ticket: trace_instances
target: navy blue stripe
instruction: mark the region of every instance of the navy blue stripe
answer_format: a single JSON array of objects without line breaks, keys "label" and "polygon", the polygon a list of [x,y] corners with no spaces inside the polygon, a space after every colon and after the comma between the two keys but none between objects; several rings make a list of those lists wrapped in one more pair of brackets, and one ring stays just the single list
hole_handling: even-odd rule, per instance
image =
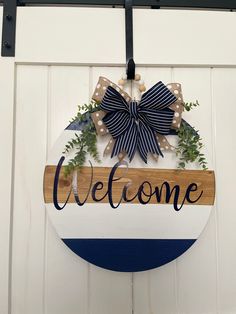
[{"label": "navy blue stripe", "polygon": [[87,261],[100,267],[116,271],[129,272],[149,270],[165,264],[175,259],[186,251],[196,240],[194,239],[62,239],[67,246],[75,253]]},{"label": "navy blue stripe", "polygon": [[85,112],[83,115],[83,120],[85,121],[81,122],[80,120],[75,120],[70,123],[65,129],[66,130],[71,130],[82,131],[91,120],[91,116],[90,112]]}]

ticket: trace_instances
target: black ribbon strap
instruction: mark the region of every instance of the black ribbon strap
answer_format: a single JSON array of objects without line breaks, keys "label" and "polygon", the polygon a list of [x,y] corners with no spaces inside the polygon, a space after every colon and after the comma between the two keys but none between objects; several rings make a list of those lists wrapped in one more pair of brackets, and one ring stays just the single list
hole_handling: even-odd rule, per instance
[{"label": "black ribbon strap", "polygon": [[133,0],[125,0],[125,20],[126,40],[126,69],[127,79],[129,80],[133,80],[135,76],[135,63],[133,59],[133,7],[132,9],[133,4]]}]

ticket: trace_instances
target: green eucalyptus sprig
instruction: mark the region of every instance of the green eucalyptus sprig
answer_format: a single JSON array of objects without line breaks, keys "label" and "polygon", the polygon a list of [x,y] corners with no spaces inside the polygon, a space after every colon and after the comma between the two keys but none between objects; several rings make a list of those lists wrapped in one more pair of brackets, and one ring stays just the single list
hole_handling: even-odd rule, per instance
[{"label": "green eucalyptus sprig", "polygon": [[199,103],[197,99],[195,102],[183,103],[184,107],[184,109],[187,111],[191,111],[189,110],[195,109],[193,108],[199,106]]},{"label": "green eucalyptus sprig", "polygon": [[76,116],[71,119],[70,122],[70,123],[75,122],[83,122],[87,121],[87,116],[93,112],[99,110],[99,104],[96,102],[92,100],[89,104],[78,105],[78,110]]},{"label": "green eucalyptus sprig", "polygon": [[[92,101],[90,104],[78,105],[78,111],[77,115],[73,118],[71,122],[86,122],[86,123],[80,134],[75,133],[75,137],[68,141],[62,154],[68,154],[72,151],[76,150],[74,157],[70,159],[68,163],[64,169],[64,174],[66,177],[71,174],[75,170],[79,170],[84,164],[86,160],[86,155],[89,154],[95,161],[100,162],[99,154],[97,149],[97,145],[96,132],[95,127],[91,118],[91,113],[98,110],[98,104]],[[81,111],[85,111],[82,114]]]},{"label": "green eucalyptus sprig", "polygon": [[[203,170],[207,170],[207,161],[204,155],[201,151],[203,147],[202,139],[199,134],[199,131],[196,130],[187,123],[183,121],[180,127],[177,132],[178,136],[178,145],[176,149],[176,155],[179,157],[178,168],[185,170],[186,164],[196,162]],[[194,103],[192,102],[188,103],[184,103],[184,110],[189,111],[195,107],[199,106],[198,100]]]}]

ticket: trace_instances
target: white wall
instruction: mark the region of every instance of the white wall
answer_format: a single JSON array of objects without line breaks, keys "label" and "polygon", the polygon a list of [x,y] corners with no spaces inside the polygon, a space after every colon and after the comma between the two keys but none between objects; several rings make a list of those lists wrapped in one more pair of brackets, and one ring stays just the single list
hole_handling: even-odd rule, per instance
[{"label": "white wall", "polygon": [[[139,66],[137,72],[142,74],[148,87],[160,79],[165,82],[176,81],[183,83],[184,100],[199,100],[201,105],[188,120],[199,128],[206,146],[205,151],[211,168],[215,169],[217,189],[216,203],[209,222],[197,243],[180,258],[158,269],[140,273],[118,273],[104,270],[89,264],[69,251],[58,238],[45,213],[42,189],[44,167],[48,152],[76,110],[76,105],[89,100],[99,75],[107,76],[116,82],[124,71],[124,31],[123,26],[124,22],[122,9],[89,9],[59,8],[20,8],[18,12],[17,53],[15,59],[0,59],[0,135],[2,151],[1,156],[1,198],[0,243],[1,247],[0,270],[0,312],[4,314],[138,314],[175,314],[236,313],[236,245],[236,215],[234,202],[235,150],[234,130],[236,90],[236,46],[233,40],[236,27],[236,17],[235,13],[210,12],[135,10],[135,49]],[[97,23],[111,25],[106,33],[116,34],[115,39],[111,39],[109,52],[101,45],[107,43],[103,36],[93,44],[88,40],[95,32]],[[176,48],[167,45],[164,50],[165,37],[155,33],[152,42],[148,34],[161,28],[172,35]],[[77,30],[86,29],[86,36],[79,32],[78,42],[72,41]],[[220,43],[218,34],[225,34]]]}]

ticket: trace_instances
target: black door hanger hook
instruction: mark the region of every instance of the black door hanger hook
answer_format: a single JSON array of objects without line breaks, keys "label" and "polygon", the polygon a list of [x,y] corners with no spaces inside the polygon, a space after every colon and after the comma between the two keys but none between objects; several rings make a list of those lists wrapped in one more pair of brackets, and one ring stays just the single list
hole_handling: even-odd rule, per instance
[{"label": "black door hanger hook", "polygon": [[135,76],[135,63],[133,59],[133,0],[125,0],[125,16],[126,36],[126,69],[127,79],[129,80],[133,80]]}]

